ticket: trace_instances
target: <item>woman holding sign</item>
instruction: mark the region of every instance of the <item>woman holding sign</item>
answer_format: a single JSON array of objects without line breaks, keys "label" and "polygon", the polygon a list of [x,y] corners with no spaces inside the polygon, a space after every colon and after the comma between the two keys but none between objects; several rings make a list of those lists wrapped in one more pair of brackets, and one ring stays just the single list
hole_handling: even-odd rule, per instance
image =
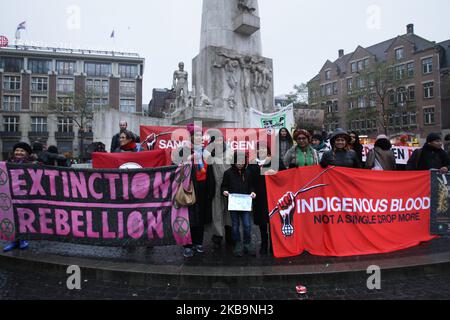
[{"label": "woman holding sign", "polygon": [[[229,210],[232,222],[232,233],[234,244],[233,254],[237,257],[242,257],[244,252],[255,256],[255,250],[252,243],[251,236],[251,223],[252,199],[257,198],[252,180],[251,172],[248,168],[248,161],[246,153],[236,152],[234,156],[234,163],[231,168],[225,171],[221,188],[223,195],[228,198],[229,206]],[[240,230],[240,220],[242,220],[244,231],[244,244],[242,246]]]}]

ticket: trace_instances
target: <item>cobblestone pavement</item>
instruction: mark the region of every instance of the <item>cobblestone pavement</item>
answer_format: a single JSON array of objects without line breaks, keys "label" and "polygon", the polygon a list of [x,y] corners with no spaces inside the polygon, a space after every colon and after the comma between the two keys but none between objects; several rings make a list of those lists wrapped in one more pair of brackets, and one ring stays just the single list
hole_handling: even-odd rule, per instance
[{"label": "cobblestone pavement", "polygon": [[381,283],[382,290],[368,290],[365,283],[348,283],[324,285],[316,285],[312,283],[303,283],[308,289],[308,295],[297,295],[295,288],[298,283],[293,283],[291,287],[276,287],[266,288],[262,287],[240,288],[204,288],[200,289],[175,287],[169,286],[163,288],[131,286],[126,283],[112,283],[100,281],[82,280],[81,290],[68,291],[66,283],[68,275],[64,274],[51,276],[39,274],[32,272],[26,273],[0,267],[0,299],[4,300],[53,299],[62,300],[79,299],[120,299],[177,300],[290,300],[327,300],[331,299],[344,300],[412,299],[441,300],[450,300],[450,274],[431,275],[397,280],[391,280]]}]

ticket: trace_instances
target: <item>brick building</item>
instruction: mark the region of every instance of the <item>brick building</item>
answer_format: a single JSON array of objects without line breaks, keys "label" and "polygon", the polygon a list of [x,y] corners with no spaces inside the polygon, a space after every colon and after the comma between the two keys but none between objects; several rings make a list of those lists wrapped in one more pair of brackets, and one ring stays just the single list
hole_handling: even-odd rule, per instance
[{"label": "brick building", "polygon": [[[325,131],[332,131],[338,127],[359,132],[372,138],[385,132],[393,138],[406,133],[418,139],[424,139],[431,132],[449,133],[450,127],[450,40],[440,43],[436,43],[422,38],[414,33],[414,25],[410,24],[407,28],[407,33],[366,48],[358,46],[354,52],[347,54],[340,50],[336,61],[326,61],[319,74],[308,83],[310,105],[314,108],[323,108],[326,114]],[[378,77],[374,74],[383,74],[379,71],[382,65],[386,68],[386,78]],[[384,94],[379,90],[384,84]]]},{"label": "brick building", "polygon": [[[93,111],[105,108],[110,108],[129,113],[142,113],[142,83],[145,60],[138,55],[125,53],[19,46],[0,47],[0,151],[1,159],[6,159],[14,144],[20,141],[32,143],[38,141],[48,145],[56,145],[61,153],[70,153],[77,157],[80,152],[80,125],[82,117],[76,105],[84,100],[85,110]],[[83,146],[89,144],[93,138],[93,125],[88,118],[84,126]]]}]

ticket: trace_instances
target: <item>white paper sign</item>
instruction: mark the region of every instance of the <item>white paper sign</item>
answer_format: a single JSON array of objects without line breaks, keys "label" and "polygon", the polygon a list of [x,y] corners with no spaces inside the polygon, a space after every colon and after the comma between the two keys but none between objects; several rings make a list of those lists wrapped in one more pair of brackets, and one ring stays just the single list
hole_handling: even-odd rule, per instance
[{"label": "white paper sign", "polygon": [[229,197],[228,205],[228,209],[229,211],[248,212],[252,211],[252,198],[250,195],[236,194],[230,194]]}]

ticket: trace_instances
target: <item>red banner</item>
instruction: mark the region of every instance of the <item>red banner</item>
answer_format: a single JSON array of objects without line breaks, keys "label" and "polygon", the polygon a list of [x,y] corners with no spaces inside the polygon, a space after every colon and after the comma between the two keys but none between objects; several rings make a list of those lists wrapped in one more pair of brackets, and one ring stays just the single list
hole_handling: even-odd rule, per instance
[{"label": "red banner", "polygon": [[271,230],[275,257],[281,258],[299,255],[304,251],[321,256],[349,256],[387,253],[412,247],[435,238],[429,234],[430,212],[430,172],[391,172],[360,170],[334,167],[325,170],[318,166],[299,169],[288,170],[266,178],[268,202],[271,213]]},{"label": "red banner", "polygon": [[159,150],[155,151],[150,151],[135,153],[93,153],[92,157],[93,161],[93,168],[98,169],[129,169],[150,168],[154,168],[168,166],[172,164],[170,156],[170,153],[163,150]]},{"label": "red banner", "polygon": [[[146,141],[154,144],[154,150],[164,150],[168,149],[172,150],[180,148],[185,140],[189,138],[189,135],[185,127],[171,127],[149,126],[141,126],[140,131],[141,141]],[[273,129],[245,129],[223,128],[218,128],[215,130],[220,130],[226,142],[232,150],[256,150],[257,146],[257,142],[266,139],[270,147],[271,143],[271,139],[276,137],[276,131]],[[203,128],[204,136],[203,135],[204,144],[206,144],[210,141],[210,137],[208,133],[209,128]]]}]

